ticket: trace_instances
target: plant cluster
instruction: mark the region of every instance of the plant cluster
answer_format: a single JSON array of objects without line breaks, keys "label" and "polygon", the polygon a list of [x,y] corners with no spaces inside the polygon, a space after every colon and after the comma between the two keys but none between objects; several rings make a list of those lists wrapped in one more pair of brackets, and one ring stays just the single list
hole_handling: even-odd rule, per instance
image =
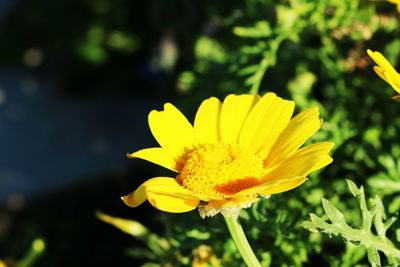
[{"label": "plant cluster", "polygon": [[[400,104],[390,97],[395,93],[390,86],[398,86],[390,78],[387,85],[373,71],[372,61],[366,50],[381,51],[394,66],[398,66],[400,55],[399,3],[395,0],[386,1],[298,0],[247,0],[225,7],[215,4],[206,10],[207,21],[193,43],[191,65],[177,75],[176,85],[178,92],[185,96],[176,106],[193,111],[203,99],[215,95],[221,99],[228,94],[261,94],[273,92],[296,103],[296,114],[314,106],[319,107],[324,122],[320,131],[311,138],[310,143],[330,141],[335,143],[332,155],[334,162],[318,173],[312,173],[305,184],[289,192],[256,202],[240,212],[239,218],[254,251],[263,266],[398,266],[400,262],[400,226],[397,220],[400,208],[400,144],[398,136],[400,129]],[[125,253],[141,262],[147,267],[164,266],[244,266],[233,240],[228,236],[222,216],[201,219],[195,210],[186,215],[161,213],[153,212],[152,219],[161,225],[162,229],[150,229],[139,222],[98,213],[99,218],[139,240]],[[129,16],[120,8],[113,10],[109,1],[86,1],[98,19],[108,14],[121,18],[113,26],[99,23],[86,23],[85,30],[73,39],[74,53],[84,60],[95,65],[105,64],[114,50],[122,55],[132,55],[143,46],[143,38],[123,28]],[[173,68],[178,56],[175,46],[170,55],[165,53],[155,64],[169,71]],[[45,247],[26,255],[25,266],[30,266]],[[368,200],[366,195],[376,195]]]},{"label": "plant cluster", "polygon": [[[176,87],[183,93],[201,98],[213,94],[242,93],[275,92],[294,100],[301,111],[315,105],[320,107],[324,123],[321,131],[313,137],[313,141],[329,140],[335,142],[334,163],[319,173],[313,174],[305,185],[284,195],[277,195],[254,204],[239,215],[251,244],[263,266],[304,266],[320,264],[334,266],[399,265],[399,243],[400,228],[394,218],[398,216],[400,204],[399,188],[399,165],[400,147],[398,136],[400,124],[398,103],[390,98],[393,91],[374,74],[366,50],[370,48],[384,53],[395,67],[400,54],[400,41],[396,37],[400,32],[398,26],[399,16],[394,6],[387,2],[355,1],[317,1],[295,0],[286,1],[248,0],[243,7],[232,10],[230,14],[220,14],[217,9],[210,12],[209,31],[198,37],[193,49],[195,60],[192,68],[179,74]],[[233,243],[223,230],[221,218],[201,220],[195,213],[191,215],[166,215],[161,217],[165,228],[164,237],[170,248],[156,258],[147,253],[135,253],[148,262],[145,266],[184,266],[243,266]],[[358,200],[359,206],[350,198],[343,177],[368,186],[366,191],[376,193],[368,208],[363,187],[357,188],[353,182],[347,181],[350,191]],[[199,264],[199,249],[207,247],[203,263]],[[312,220],[303,222],[309,212]]]}]

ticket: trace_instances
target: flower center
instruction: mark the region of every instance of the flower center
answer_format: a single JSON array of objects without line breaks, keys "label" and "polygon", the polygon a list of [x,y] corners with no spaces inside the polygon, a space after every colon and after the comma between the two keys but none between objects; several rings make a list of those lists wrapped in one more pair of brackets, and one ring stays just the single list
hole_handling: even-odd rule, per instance
[{"label": "flower center", "polygon": [[177,181],[183,186],[197,193],[205,195],[209,197],[227,198],[240,191],[254,186],[259,184],[259,178],[262,174],[263,170],[263,161],[253,154],[241,149],[236,145],[228,145],[220,143],[216,144],[206,144],[200,145],[188,154],[186,162],[181,172],[177,177]]}]

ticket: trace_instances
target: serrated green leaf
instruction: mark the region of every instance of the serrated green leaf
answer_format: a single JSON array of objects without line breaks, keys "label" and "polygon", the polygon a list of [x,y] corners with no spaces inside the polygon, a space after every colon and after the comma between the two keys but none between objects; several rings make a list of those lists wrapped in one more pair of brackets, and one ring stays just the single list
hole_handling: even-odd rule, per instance
[{"label": "serrated green leaf", "polygon": [[395,197],[389,205],[389,213],[393,213],[391,214],[398,212],[400,209],[400,196],[396,197]]},{"label": "serrated green leaf", "polygon": [[358,197],[356,196],[360,195],[360,191],[358,187],[355,184],[355,183],[350,180],[346,179],[346,182],[350,191],[354,197]]},{"label": "serrated green leaf", "polygon": [[378,235],[382,237],[384,237],[386,234],[386,230],[385,226],[383,222],[383,219],[386,219],[386,215],[384,209],[382,201],[378,196],[375,196],[374,201],[375,208],[374,225]]},{"label": "serrated green leaf", "polygon": [[333,223],[341,225],[347,225],[343,213],[338,209],[328,200],[324,198],[322,198],[322,204],[326,214],[331,221]]},{"label": "serrated green leaf", "polygon": [[384,223],[385,231],[391,227],[393,223],[398,219],[394,217],[392,217],[390,218]]},{"label": "serrated green leaf", "polygon": [[311,222],[314,223],[315,227],[320,228],[321,228],[321,229],[325,227],[327,223],[323,219],[319,217],[315,214],[311,213],[310,216]]},{"label": "serrated green leaf", "polygon": [[396,239],[399,243],[400,241],[400,228],[398,229],[396,229]]},{"label": "serrated green leaf", "polygon": [[369,261],[372,266],[381,266],[381,263],[379,254],[377,250],[373,248],[369,248],[367,249],[367,253],[368,259]]},{"label": "serrated green leaf", "polygon": [[[332,203],[325,199],[322,199],[323,207],[327,215],[332,223],[325,222],[319,217],[314,214],[310,214],[311,221],[302,223],[302,226],[314,232],[316,230],[332,235],[340,235],[345,239],[356,245],[362,246],[368,250],[368,258],[372,266],[380,266],[380,256],[378,252],[379,251],[386,255],[387,259],[390,264],[400,262],[400,250],[391,243],[386,236],[386,231],[393,222],[394,220],[390,219],[385,222],[383,221],[385,213],[381,199],[378,196],[371,200],[372,210],[368,209],[365,199],[364,191],[362,186],[359,188],[353,183],[347,179],[347,184],[353,195],[357,198],[362,215],[362,228],[353,228],[346,224],[344,216]],[[375,235],[371,228],[372,226],[372,220],[374,223],[375,231],[379,235]]]},{"label": "serrated green leaf", "polygon": [[318,229],[313,222],[308,221],[304,221],[299,225],[302,227],[310,231],[316,233],[320,231]]}]

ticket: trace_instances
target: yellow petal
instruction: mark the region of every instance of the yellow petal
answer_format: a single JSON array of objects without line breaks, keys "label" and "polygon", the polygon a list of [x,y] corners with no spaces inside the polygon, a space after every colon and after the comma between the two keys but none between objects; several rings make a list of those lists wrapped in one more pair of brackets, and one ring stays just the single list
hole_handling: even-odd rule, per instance
[{"label": "yellow petal", "polygon": [[368,49],[367,52],[370,57],[374,60],[374,62],[386,71],[391,68],[393,68],[389,61],[379,52],[375,51],[370,51],[372,50]]},{"label": "yellow petal", "polygon": [[174,158],[181,156],[197,142],[192,125],[188,121],[184,115],[176,108],[172,104],[168,103],[164,105],[164,111],[151,111],[148,118],[151,131],[153,135],[160,145],[162,147]]},{"label": "yellow petal", "polygon": [[397,74],[393,76],[394,75],[387,75],[389,74],[386,75],[387,81],[393,88],[393,89],[399,93],[400,93],[400,75]]},{"label": "yellow petal", "polygon": [[233,143],[237,143],[239,134],[245,120],[249,112],[256,102],[258,101],[259,97],[258,95],[235,95],[231,94],[226,97],[222,105],[220,122],[220,126],[221,140],[226,144]]},{"label": "yellow petal", "polygon": [[287,191],[293,188],[292,185],[299,185],[303,183],[307,178],[302,176],[298,176],[296,177],[292,177],[280,179],[278,179],[266,181],[258,185],[241,191],[235,194],[234,197],[248,196],[252,196],[258,194],[272,194]]},{"label": "yellow petal", "polygon": [[136,207],[138,206],[147,200],[155,207],[163,211],[176,212],[185,212],[194,209],[199,203],[199,199],[193,196],[190,191],[179,185],[174,178],[162,177],[156,177],[148,180],[141,185],[132,193],[122,198],[122,199],[129,207]]},{"label": "yellow petal", "polygon": [[202,102],[196,114],[194,125],[195,132],[200,137],[200,142],[205,143],[217,143],[219,140],[219,125],[221,106],[221,102],[217,98],[212,97]]},{"label": "yellow petal", "polygon": [[151,205],[160,210],[173,213],[179,213],[186,212],[190,211],[194,209],[198,206],[200,201],[197,199],[191,198],[193,199],[187,198],[177,197],[172,195],[168,195],[156,193],[148,192],[147,196],[149,201]]},{"label": "yellow petal", "polygon": [[383,70],[381,70],[383,69],[377,66],[374,66],[373,68],[376,74],[378,74],[379,77],[385,81],[388,82],[388,81]]},{"label": "yellow petal", "polygon": [[164,180],[162,184],[151,184],[146,186],[146,190],[147,194],[148,192],[165,195],[169,195],[174,197],[186,199],[197,199],[203,201],[208,201],[211,199],[218,199],[220,198],[210,197],[197,193],[185,188],[178,183],[177,184],[176,179],[170,178],[164,178],[162,179],[167,179],[169,180]]},{"label": "yellow petal", "polygon": [[323,142],[310,145],[299,150],[292,156],[284,161],[274,169],[268,171],[263,178],[265,181],[272,180],[301,176],[306,177],[310,173],[323,167],[329,164],[333,161],[328,153],[331,148],[335,145],[331,142]]},{"label": "yellow petal", "polygon": [[181,169],[182,164],[181,164],[169,154],[164,149],[160,147],[155,147],[157,148],[149,148],[141,150],[138,151],[127,155],[130,158],[140,158],[151,162],[176,172],[180,171]]},{"label": "yellow petal", "polygon": [[368,49],[367,52],[369,56],[373,59],[378,66],[374,66],[374,70],[379,76],[393,87],[393,89],[400,93],[400,75],[394,68],[391,64],[382,54],[378,52],[374,52]]},{"label": "yellow petal", "polygon": [[269,152],[272,146],[289,122],[294,110],[294,102],[284,100],[273,93],[267,93],[256,104],[249,114],[244,124],[240,134],[239,141],[240,146],[249,149],[247,150],[258,155],[262,158],[265,158]]},{"label": "yellow petal", "polygon": [[319,116],[319,111],[318,107],[313,107],[299,114],[292,119],[290,121],[287,126],[283,131],[273,146],[268,156],[265,161],[265,166],[270,167],[274,166],[279,163],[286,158],[292,155],[297,151],[299,147],[303,145],[307,139],[313,135],[319,129],[321,125],[321,120]]},{"label": "yellow petal", "polygon": [[152,178],[143,183],[134,191],[128,195],[124,196],[121,198],[124,202],[127,205],[134,208],[137,207],[143,203],[147,200],[147,197],[145,189],[146,184],[156,183],[160,181],[160,178]]},{"label": "yellow petal", "polygon": [[96,217],[101,220],[113,226],[126,233],[135,237],[144,238],[145,238],[150,235],[148,234],[150,233],[148,229],[143,225],[138,222],[138,221],[126,219],[118,217],[111,216],[107,214],[100,212],[96,212]]},{"label": "yellow petal", "polygon": [[262,194],[267,195],[277,194],[291,190],[301,185],[306,181],[307,181],[307,178],[303,177],[304,178],[294,179],[290,181],[285,181],[283,182],[278,186],[266,189],[267,190],[262,191]]},{"label": "yellow petal", "polygon": [[381,53],[376,51],[374,52],[368,49],[367,52],[368,54],[382,70],[383,72],[387,72],[391,74],[392,75],[396,73],[397,73],[393,66],[391,64]]}]

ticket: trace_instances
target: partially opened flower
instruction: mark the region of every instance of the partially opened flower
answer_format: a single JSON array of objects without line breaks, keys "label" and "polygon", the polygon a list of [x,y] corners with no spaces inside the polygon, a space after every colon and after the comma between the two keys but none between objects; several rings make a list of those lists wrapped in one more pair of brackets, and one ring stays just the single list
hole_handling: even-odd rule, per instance
[{"label": "partially opened flower", "polygon": [[241,208],[248,207],[262,196],[280,193],[290,190],[304,183],[310,173],[331,163],[332,159],[327,152],[334,146],[332,142],[322,142],[300,148],[321,126],[318,107],[310,108],[291,119],[295,106],[294,102],[285,100],[272,93],[267,93],[262,97],[255,95],[228,95],[222,103],[216,98],[212,97],[202,102],[197,112],[193,127],[182,113],[171,104],[165,104],[163,111],[151,111],[148,118],[151,131],[161,147],[142,149],[128,156],[134,158],[141,158],[175,171],[177,174],[175,178],[161,177],[149,179],[128,196],[123,197],[124,203],[135,208],[147,200],[155,207],[160,210],[177,213],[190,211],[198,207],[202,217],[211,216],[221,212],[225,215],[236,217]]},{"label": "partially opened flower", "polygon": [[[392,86],[394,90],[400,93],[400,75],[394,68],[386,58],[379,52],[368,49],[367,52],[368,54],[374,61],[379,66],[374,66],[374,71],[384,80]],[[395,97],[398,98],[398,96]]]}]

